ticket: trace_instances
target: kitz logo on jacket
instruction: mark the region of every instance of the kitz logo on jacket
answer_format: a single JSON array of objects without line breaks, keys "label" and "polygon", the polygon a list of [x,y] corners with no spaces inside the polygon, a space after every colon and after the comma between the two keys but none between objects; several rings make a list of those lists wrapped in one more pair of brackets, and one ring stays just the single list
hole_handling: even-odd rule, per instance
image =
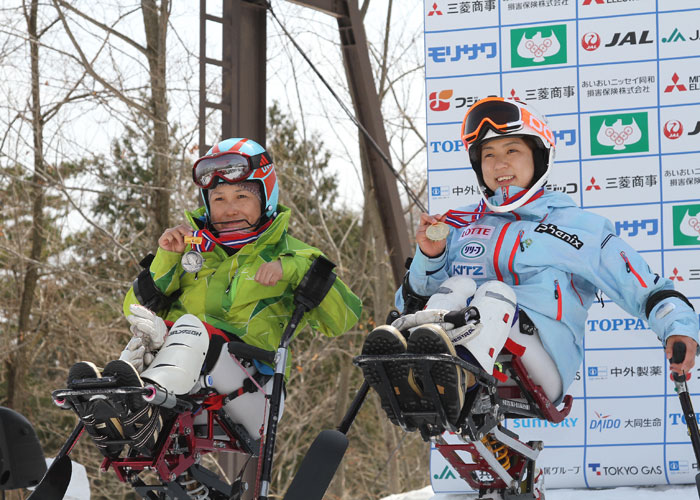
[{"label": "kitz logo on jacket", "polygon": [[566,232],[561,230],[554,224],[549,223],[547,224],[540,224],[535,228],[535,232],[549,234],[569,244],[578,250],[583,246],[583,242],[579,240],[576,234],[570,234]]}]

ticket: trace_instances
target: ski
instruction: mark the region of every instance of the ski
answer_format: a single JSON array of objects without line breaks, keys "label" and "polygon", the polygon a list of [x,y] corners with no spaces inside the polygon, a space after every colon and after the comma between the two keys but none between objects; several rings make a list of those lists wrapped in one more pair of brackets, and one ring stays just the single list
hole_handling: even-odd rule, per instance
[{"label": "ski", "polygon": [[83,431],[84,427],[83,423],[79,422],[74,429],[66,442],[56,456],[42,479],[27,500],[59,500],[63,499],[72,477],[72,463],[68,455]]}]

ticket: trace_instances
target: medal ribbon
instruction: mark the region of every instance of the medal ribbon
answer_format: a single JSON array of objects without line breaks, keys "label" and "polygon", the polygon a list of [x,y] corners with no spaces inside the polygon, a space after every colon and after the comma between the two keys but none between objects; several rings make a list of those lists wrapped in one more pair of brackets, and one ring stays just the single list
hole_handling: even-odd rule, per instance
[{"label": "medal ribbon", "polygon": [[[446,213],[444,222],[449,225],[456,228],[464,228],[475,222],[483,216],[490,214],[494,214],[497,212],[486,211],[485,199],[481,199],[475,211],[468,211],[450,210]],[[527,192],[524,190],[505,200],[503,204],[507,204],[512,203],[523,196]],[[540,188],[523,206],[533,202],[544,194],[544,188]],[[467,220],[465,219],[471,216],[471,220]]]},{"label": "medal ribbon", "polygon": [[193,240],[191,244],[192,249],[199,252],[210,252],[217,244],[235,249],[239,249],[249,243],[256,241],[259,237],[272,223],[274,219],[270,219],[258,229],[251,232],[233,231],[229,231],[224,234],[217,237],[209,230],[205,229],[194,231],[192,236]]}]

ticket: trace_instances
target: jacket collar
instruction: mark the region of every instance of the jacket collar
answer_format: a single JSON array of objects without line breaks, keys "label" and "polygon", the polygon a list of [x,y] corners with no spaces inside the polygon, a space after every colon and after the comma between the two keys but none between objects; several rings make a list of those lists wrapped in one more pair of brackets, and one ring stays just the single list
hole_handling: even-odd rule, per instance
[{"label": "jacket collar", "polygon": [[[573,207],[577,206],[572,199],[566,194],[556,191],[551,191],[544,188],[540,196],[536,195],[524,205],[512,212],[505,213],[500,215],[514,214],[516,218],[535,220],[540,220],[550,213],[553,208]],[[528,190],[518,187],[510,187],[506,196],[502,188],[499,188],[489,199],[489,203],[499,206],[503,204],[512,202],[514,198]]]}]

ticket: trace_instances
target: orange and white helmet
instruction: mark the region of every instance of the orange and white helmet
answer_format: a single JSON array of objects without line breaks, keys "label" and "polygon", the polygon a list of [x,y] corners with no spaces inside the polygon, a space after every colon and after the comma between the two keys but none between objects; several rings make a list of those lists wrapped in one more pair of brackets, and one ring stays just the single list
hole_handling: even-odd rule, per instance
[{"label": "orange and white helmet", "polygon": [[[544,119],[537,114],[523,102],[506,100],[500,97],[489,97],[475,102],[466,113],[461,130],[461,138],[468,152],[470,161],[478,180],[479,187],[489,209],[495,212],[509,212],[522,206],[544,185],[554,162],[555,150],[555,136]],[[533,182],[526,193],[511,203],[500,205],[492,205],[488,198],[494,194],[485,184],[481,167],[481,146],[488,140],[506,136],[531,137],[537,146],[533,152],[534,166]]]}]

